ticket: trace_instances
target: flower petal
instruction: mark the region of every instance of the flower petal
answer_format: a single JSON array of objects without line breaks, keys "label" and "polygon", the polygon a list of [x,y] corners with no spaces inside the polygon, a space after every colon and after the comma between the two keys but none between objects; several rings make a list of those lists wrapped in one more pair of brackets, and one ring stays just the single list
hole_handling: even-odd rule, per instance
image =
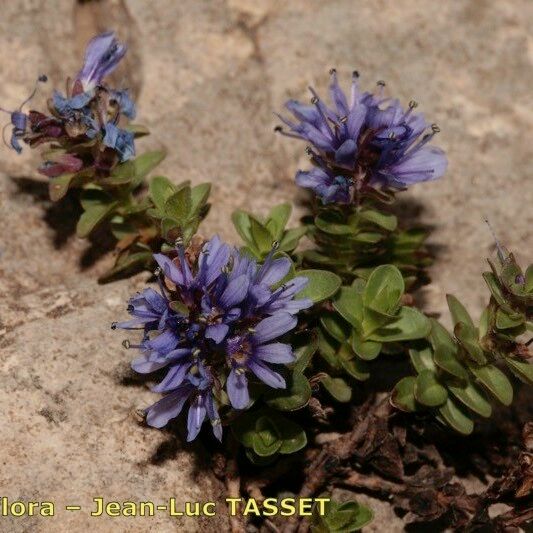
[{"label": "flower petal", "polygon": [[179,415],[182,410],[185,403],[193,390],[193,387],[189,386],[185,386],[180,388],[164,397],[146,410],[146,420],[147,424],[153,427],[160,428],[166,425],[170,419],[174,418]]},{"label": "flower petal", "polygon": [[255,327],[255,331],[253,335],[254,340],[259,344],[263,343],[276,338],[293,329],[297,323],[297,319],[293,315],[283,312],[281,312],[264,319]]},{"label": "flower petal", "polygon": [[266,362],[281,364],[292,363],[295,359],[291,346],[283,343],[273,343],[257,346],[254,351],[254,355]]},{"label": "flower petal", "polygon": [[283,377],[276,372],[271,369],[266,365],[256,360],[252,360],[247,363],[249,368],[261,381],[273,388],[280,389],[286,388],[286,383]]},{"label": "flower petal", "polygon": [[185,362],[177,364],[171,367],[165,377],[158,385],[154,386],[151,390],[154,392],[167,392],[175,389],[179,387],[183,382],[187,373],[192,365],[192,361],[185,361]]},{"label": "flower petal", "polygon": [[205,403],[203,395],[198,395],[192,403],[189,409],[188,416],[187,426],[188,432],[187,441],[190,442],[196,438],[200,431],[206,415],[206,410]]},{"label": "flower petal", "polygon": [[234,279],[229,283],[220,297],[219,300],[220,305],[225,309],[229,309],[242,302],[246,296],[250,283],[249,277],[244,274]]},{"label": "flower petal", "polygon": [[238,409],[245,409],[248,405],[250,400],[249,395],[247,378],[244,372],[237,372],[237,368],[232,368],[228,377],[226,385],[228,396],[233,408]]},{"label": "flower petal", "polygon": [[205,338],[213,340],[215,344],[219,344],[226,336],[229,330],[229,325],[221,323],[223,324],[219,324],[211,325],[207,326],[205,333]]}]

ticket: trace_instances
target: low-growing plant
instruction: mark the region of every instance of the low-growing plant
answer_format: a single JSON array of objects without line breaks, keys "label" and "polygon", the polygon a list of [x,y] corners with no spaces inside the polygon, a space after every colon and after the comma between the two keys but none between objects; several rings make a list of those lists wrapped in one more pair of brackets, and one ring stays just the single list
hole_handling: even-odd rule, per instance
[{"label": "low-growing plant", "polygon": [[[392,208],[398,194],[411,185],[442,177],[448,164],[444,152],[431,144],[439,127],[427,123],[411,101],[406,109],[398,101],[385,96],[382,82],[375,93],[359,91],[357,72],[353,73],[350,99],[342,90],[332,69],[330,89],[333,106],[329,108],[313,89],[310,106],[291,100],[285,105],[295,118],[280,117],[286,127],[277,129],[286,136],[306,140],[313,168],[297,172],[296,183],[314,193],[300,225],[287,228],[292,211],[289,202],[274,207],[265,218],[239,210],[231,217],[243,246],[229,246],[216,235],[206,240],[196,232],[209,209],[210,184],[174,183],[161,175],[144,181],[165,155],[154,151],[135,157],[135,140],[149,131],[126,120],[135,117],[135,107],[126,90],[113,90],[102,81],[122,59],[126,48],[109,32],[89,42],[83,69],[67,87],[66,97],[55,91],[46,113],[13,111],[11,146],[20,152],[20,140],[29,146],[48,145],[40,172],[50,178],[50,197],[56,201],[75,189],[83,210],[76,229],[82,238],[104,225],[116,238],[117,262],[104,281],[145,269],[155,271],[156,283],[131,298],[127,308],[133,319],[113,324],[113,328],[142,330],[138,344],[125,341],[124,346],[140,351],[131,368],[160,380],[151,390],[162,397],[144,411],[147,425],[160,428],[180,416],[190,441],[197,438],[206,420],[217,440],[227,443],[223,450],[241,449],[240,457],[261,469],[275,469],[307,457],[323,475],[308,472],[299,496],[313,495],[326,486],[327,461],[318,438],[321,426],[345,405],[361,405],[364,381],[380,379],[378,360],[409,360],[417,375],[404,374],[387,397],[397,410],[413,414],[412,424],[436,422],[465,436],[474,430],[474,421],[492,416],[492,399],[508,407],[513,399],[513,375],[526,384],[533,385],[533,372],[526,334],[533,330],[533,265],[522,271],[511,254],[498,245],[498,258],[483,275],[490,292],[490,301],[477,324],[456,297],[448,296],[453,332],[415,306],[411,294],[431,260],[424,243],[426,232],[397,217]],[[313,532],[357,531],[372,519],[371,510],[354,502],[337,503],[331,500],[324,515],[313,515]],[[349,443],[336,454],[337,463],[365,455],[348,444],[362,438],[357,425],[343,437]],[[305,236],[308,246],[299,246]],[[287,530],[296,530],[293,520]]]}]

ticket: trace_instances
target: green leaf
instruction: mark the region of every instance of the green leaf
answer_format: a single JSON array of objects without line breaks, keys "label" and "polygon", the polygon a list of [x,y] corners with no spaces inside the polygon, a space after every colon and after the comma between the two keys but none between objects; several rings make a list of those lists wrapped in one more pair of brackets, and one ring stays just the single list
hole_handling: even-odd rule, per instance
[{"label": "green leaf", "polygon": [[302,227],[293,228],[286,231],[281,239],[279,243],[279,250],[282,251],[290,252],[296,248],[301,238],[305,235],[307,231],[307,227],[301,226]]},{"label": "green leaf", "polygon": [[360,358],[364,360],[369,361],[375,359],[380,353],[382,348],[382,344],[383,343],[369,340],[363,340],[357,332],[353,330],[351,340],[351,345],[356,355]]},{"label": "green leaf", "polygon": [[533,292],[533,264],[532,264],[527,267],[525,274],[525,290],[528,294]]},{"label": "green leaf", "polygon": [[429,321],[426,316],[419,311],[413,308],[404,306],[400,310],[399,316],[398,320],[389,324],[385,327],[380,329],[369,336],[368,340],[383,342],[394,342],[417,339],[426,337],[429,333],[431,326]]},{"label": "green leaf", "polygon": [[303,373],[310,363],[319,346],[318,332],[314,330],[312,331],[299,333],[293,336],[292,343],[295,358],[295,362],[293,367],[293,372],[298,373]]},{"label": "green leaf", "polygon": [[436,371],[436,366],[433,360],[433,353],[431,347],[427,346],[422,349],[418,350],[413,348],[409,349],[409,353],[411,361],[415,370],[419,373],[425,370]]},{"label": "green leaf", "polygon": [[529,385],[533,385],[533,364],[517,360],[512,358],[506,357],[505,361],[507,365],[510,369],[520,380]]},{"label": "green leaf", "polygon": [[176,186],[165,177],[163,176],[157,176],[150,180],[149,187],[149,194],[153,202],[158,209],[163,210],[166,202],[177,190]]},{"label": "green leaf", "polygon": [[400,380],[395,386],[392,392],[390,401],[394,407],[406,412],[415,412],[417,407],[414,393],[416,381],[416,378],[411,375]]},{"label": "green leaf", "polygon": [[351,359],[346,359],[339,357],[340,362],[344,370],[351,376],[355,379],[359,381],[363,381],[367,380],[370,376],[370,370],[368,364],[360,359],[356,357]]},{"label": "green leaf", "polygon": [[337,292],[333,301],[333,306],[337,312],[355,328],[361,331],[361,325],[363,318],[363,303],[362,296],[354,287],[348,286],[350,287],[341,287],[339,291]]},{"label": "green leaf", "polygon": [[455,356],[450,353],[448,349],[441,345],[436,348],[433,357],[434,362],[440,369],[462,381],[468,380],[468,373],[464,366],[459,362]]},{"label": "green leaf", "polygon": [[211,189],[211,183],[203,183],[196,186],[192,187],[191,192],[191,214],[198,214],[201,209],[205,206],[209,197]]},{"label": "green leaf", "polygon": [[496,311],[496,328],[502,330],[510,329],[515,328],[524,324],[525,320],[525,316],[519,313],[508,314],[500,308]]},{"label": "green leaf", "polygon": [[235,210],[232,215],[232,221],[236,230],[245,243],[253,243],[251,232],[251,227],[250,216],[245,212],[241,210]]},{"label": "green leaf", "polygon": [[79,237],[87,237],[96,227],[100,223],[110,216],[112,212],[118,204],[118,202],[111,202],[98,205],[95,205],[83,212],[77,224],[76,232]]},{"label": "green leaf", "polygon": [[452,318],[453,323],[455,327],[459,323],[463,323],[471,329],[475,330],[475,326],[470,316],[464,306],[460,303],[458,299],[452,295],[449,294],[446,296],[448,305]]},{"label": "green leaf", "polygon": [[308,298],[315,303],[325,300],[331,297],[337,292],[341,285],[342,281],[340,277],[331,272],[323,270],[302,270],[297,272],[298,276],[306,277],[308,280],[306,287],[295,296],[299,299]]},{"label": "green leaf", "polygon": [[349,324],[340,317],[340,316],[333,312],[326,312],[321,314],[320,323],[329,334],[335,339],[341,342],[345,342],[349,338],[351,331]]},{"label": "green leaf", "polygon": [[272,248],[274,239],[270,232],[258,221],[254,218],[250,216],[250,229],[252,238],[259,251],[264,255],[268,254]]},{"label": "green leaf", "polygon": [[463,322],[459,322],[455,325],[454,332],[459,343],[466,351],[473,361],[481,365],[487,362],[484,352],[479,343],[477,330],[472,329]]},{"label": "green leaf", "polygon": [[311,388],[307,379],[302,373],[294,372],[291,377],[287,380],[287,388],[282,390],[278,389],[269,390],[265,396],[265,400],[268,406],[283,411],[291,411],[299,409],[305,406],[308,402],[311,396]]},{"label": "green leaf", "polygon": [[[319,515],[317,503],[314,508],[311,529],[312,533],[350,533],[359,530],[370,523],[373,518],[373,514],[370,509],[353,501],[348,501],[341,504],[330,499],[324,503],[324,513]],[[327,499],[328,495],[324,493],[320,496]]]},{"label": "green leaf", "polygon": [[349,225],[335,222],[331,221],[333,220],[329,214],[321,214],[315,218],[315,223],[316,227],[328,234],[335,235],[350,235],[354,233],[354,228]]},{"label": "green leaf", "polygon": [[454,354],[457,352],[457,347],[453,338],[446,328],[444,328],[436,319],[430,318],[431,327],[431,331],[429,337],[434,349],[435,349],[439,346],[443,346],[450,352]]},{"label": "green leaf", "polygon": [[464,435],[468,435],[473,432],[474,425],[473,420],[468,416],[465,413],[460,407],[449,398],[445,404],[439,408],[439,412],[443,419],[456,431]]},{"label": "green leaf", "polygon": [[150,133],[149,129],[145,126],[140,124],[128,123],[125,127],[126,130],[134,133],[136,138],[144,136],[149,134]]},{"label": "green leaf", "polygon": [[236,439],[247,448],[252,448],[255,433],[256,421],[260,417],[260,412],[254,411],[247,411],[240,415],[231,425],[231,429]]},{"label": "green leaf", "polygon": [[257,466],[261,466],[262,467],[267,466],[275,462],[275,460],[279,457],[279,453],[274,454],[266,457],[260,457],[254,452],[252,448],[245,448],[245,453],[249,461],[253,464]]},{"label": "green leaf", "polygon": [[278,412],[269,412],[269,416],[275,425],[280,434],[282,440],[282,444],[279,450],[280,454],[289,454],[294,453],[304,448],[307,444],[307,440],[306,433],[300,425],[286,418]]},{"label": "green leaf", "polygon": [[491,405],[487,400],[483,393],[477,388],[475,384],[468,382],[465,387],[456,386],[452,384],[448,384],[448,390],[460,401],[471,410],[483,417],[490,417],[492,413],[492,409]]},{"label": "green leaf", "polygon": [[350,401],[352,395],[352,391],[351,387],[347,384],[345,380],[341,378],[334,378],[328,375],[321,378],[321,382],[333,398],[340,402],[345,403]]},{"label": "green leaf", "polygon": [[469,368],[470,370],[481,384],[498,400],[504,405],[508,406],[512,403],[513,395],[513,389],[511,383],[504,373],[495,366],[490,364],[482,366],[471,365]]},{"label": "green leaf", "polygon": [[266,227],[269,231],[275,240],[280,240],[283,234],[283,231],[290,217],[292,209],[292,205],[288,203],[284,203],[273,207],[269,215],[266,223]]},{"label": "green leaf", "polygon": [[329,335],[321,329],[318,330],[319,354],[331,367],[335,368],[339,368],[339,361],[337,356],[337,352],[338,346],[336,341]]},{"label": "green leaf", "polygon": [[63,198],[66,194],[72,181],[76,174],[74,173],[68,173],[70,174],[65,174],[49,179],[49,195],[51,200],[55,202]]},{"label": "green leaf", "polygon": [[282,445],[282,440],[278,429],[268,416],[262,416],[256,420],[254,436],[252,438],[252,446],[253,450],[258,456],[263,457],[270,456],[279,451]]},{"label": "green leaf", "polygon": [[436,407],[442,405],[446,400],[448,396],[446,389],[439,383],[434,373],[430,370],[424,370],[417,376],[414,389],[415,399],[422,404],[429,407]]},{"label": "green leaf", "polygon": [[381,265],[374,270],[368,279],[363,295],[363,302],[365,306],[382,313],[389,314],[395,313],[405,289],[403,277],[399,270],[394,265]]},{"label": "green leaf", "polygon": [[395,230],[397,226],[397,217],[391,214],[381,212],[373,210],[364,210],[359,213],[359,215],[361,218],[378,226],[386,230],[391,232]]},{"label": "green leaf", "polygon": [[192,204],[191,197],[191,190],[189,186],[185,186],[174,193],[165,201],[164,207],[164,211],[167,216],[177,221],[182,225],[185,225],[190,213]]},{"label": "green leaf", "polygon": [[166,153],[162,151],[153,151],[151,152],[147,152],[137,157],[133,162],[135,169],[135,174],[139,181],[143,179],[147,175],[157,166],[161,163],[162,160],[166,157]]}]

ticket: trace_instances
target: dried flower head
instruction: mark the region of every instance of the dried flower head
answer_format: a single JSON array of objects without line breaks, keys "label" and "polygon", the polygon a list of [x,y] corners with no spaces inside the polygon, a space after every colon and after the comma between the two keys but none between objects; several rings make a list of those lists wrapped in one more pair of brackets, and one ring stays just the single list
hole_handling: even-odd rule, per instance
[{"label": "dried flower head", "polygon": [[[11,145],[17,152],[21,151],[20,140],[32,147],[42,144],[53,143],[53,147],[39,171],[46,176],[53,177],[67,173],[74,173],[84,170],[93,170],[100,174],[106,175],[117,162],[127,161],[135,155],[134,134],[120,126],[120,115],[130,119],[135,117],[135,107],[126,89],[117,90],[107,87],[104,83],[104,78],[112,72],[126,53],[126,47],[118,41],[112,31],[95,37],[88,44],[85,56],[85,63],[73,83],[68,82],[66,94],[56,91],[48,102],[49,114],[31,110],[27,114],[22,112],[22,107],[11,115],[13,130]],[[41,76],[40,81],[46,80]]]}]

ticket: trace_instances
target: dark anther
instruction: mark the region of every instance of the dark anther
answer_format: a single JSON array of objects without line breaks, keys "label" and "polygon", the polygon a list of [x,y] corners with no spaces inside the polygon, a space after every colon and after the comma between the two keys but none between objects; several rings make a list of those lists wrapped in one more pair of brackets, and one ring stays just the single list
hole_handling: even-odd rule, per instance
[{"label": "dark anther", "polygon": [[306,146],[305,151],[308,156],[309,156],[313,155],[313,151],[311,147],[310,146]]},{"label": "dark anther", "polygon": [[134,306],[131,304],[130,303],[127,307],[127,311],[130,313],[134,311]]},{"label": "dark anther", "polygon": [[386,85],[385,81],[381,80],[378,80],[377,83],[378,86],[383,87]]},{"label": "dark anther", "polygon": [[357,78],[361,77],[360,76],[359,72],[356,70],[355,69],[352,73],[352,77]]},{"label": "dark anther", "polygon": [[272,243],[272,248],[273,250],[277,250],[278,249],[280,244],[279,241],[275,240]]},{"label": "dark anther", "polygon": [[130,340],[126,339],[122,341],[122,345],[125,349],[129,349],[131,346]]},{"label": "dark anther", "polygon": [[411,100],[408,105],[409,105],[409,108],[413,109],[417,107],[418,105],[417,101]]},{"label": "dark anther", "polygon": [[161,273],[162,272],[160,267],[156,268],[154,272],[154,276],[158,277]]},{"label": "dark anther", "polygon": [[282,126],[278,125],[274,127],[274,131],[277,132],[282,132],[283,130]]},{"label": "dark anther", "polygon": [[48,77],[44,74],[43,74],[38,77],[38,81],[44,83],[48,81]]},{"label": "dark anther", "polygon": [[331,75],[336,74],[336,70],[335,68],[331,68],[329,71],[330,76]]},{"label": "dark anther", "polygon": [[317,96],[313,96],[311,99],[311,103],[315,105],[316,104],[319,102],[319,98]]},{"label": "dark anther", "polygon": [[345,124],[347,122],[348,118],[347,116],[344,116],[340,118],[340,122],[343,124]]},{"label": "dark anther", "polygon": [[433,124],[432,123],[431,128],[433,132],[433,133],[437,133],[441,131],[438,125],[437,124]]},{"label": "dark anther", "polygon": [[112,322],[111,327],[112,330],[116,330],[117,327],[117,323],[116,322]]}]

